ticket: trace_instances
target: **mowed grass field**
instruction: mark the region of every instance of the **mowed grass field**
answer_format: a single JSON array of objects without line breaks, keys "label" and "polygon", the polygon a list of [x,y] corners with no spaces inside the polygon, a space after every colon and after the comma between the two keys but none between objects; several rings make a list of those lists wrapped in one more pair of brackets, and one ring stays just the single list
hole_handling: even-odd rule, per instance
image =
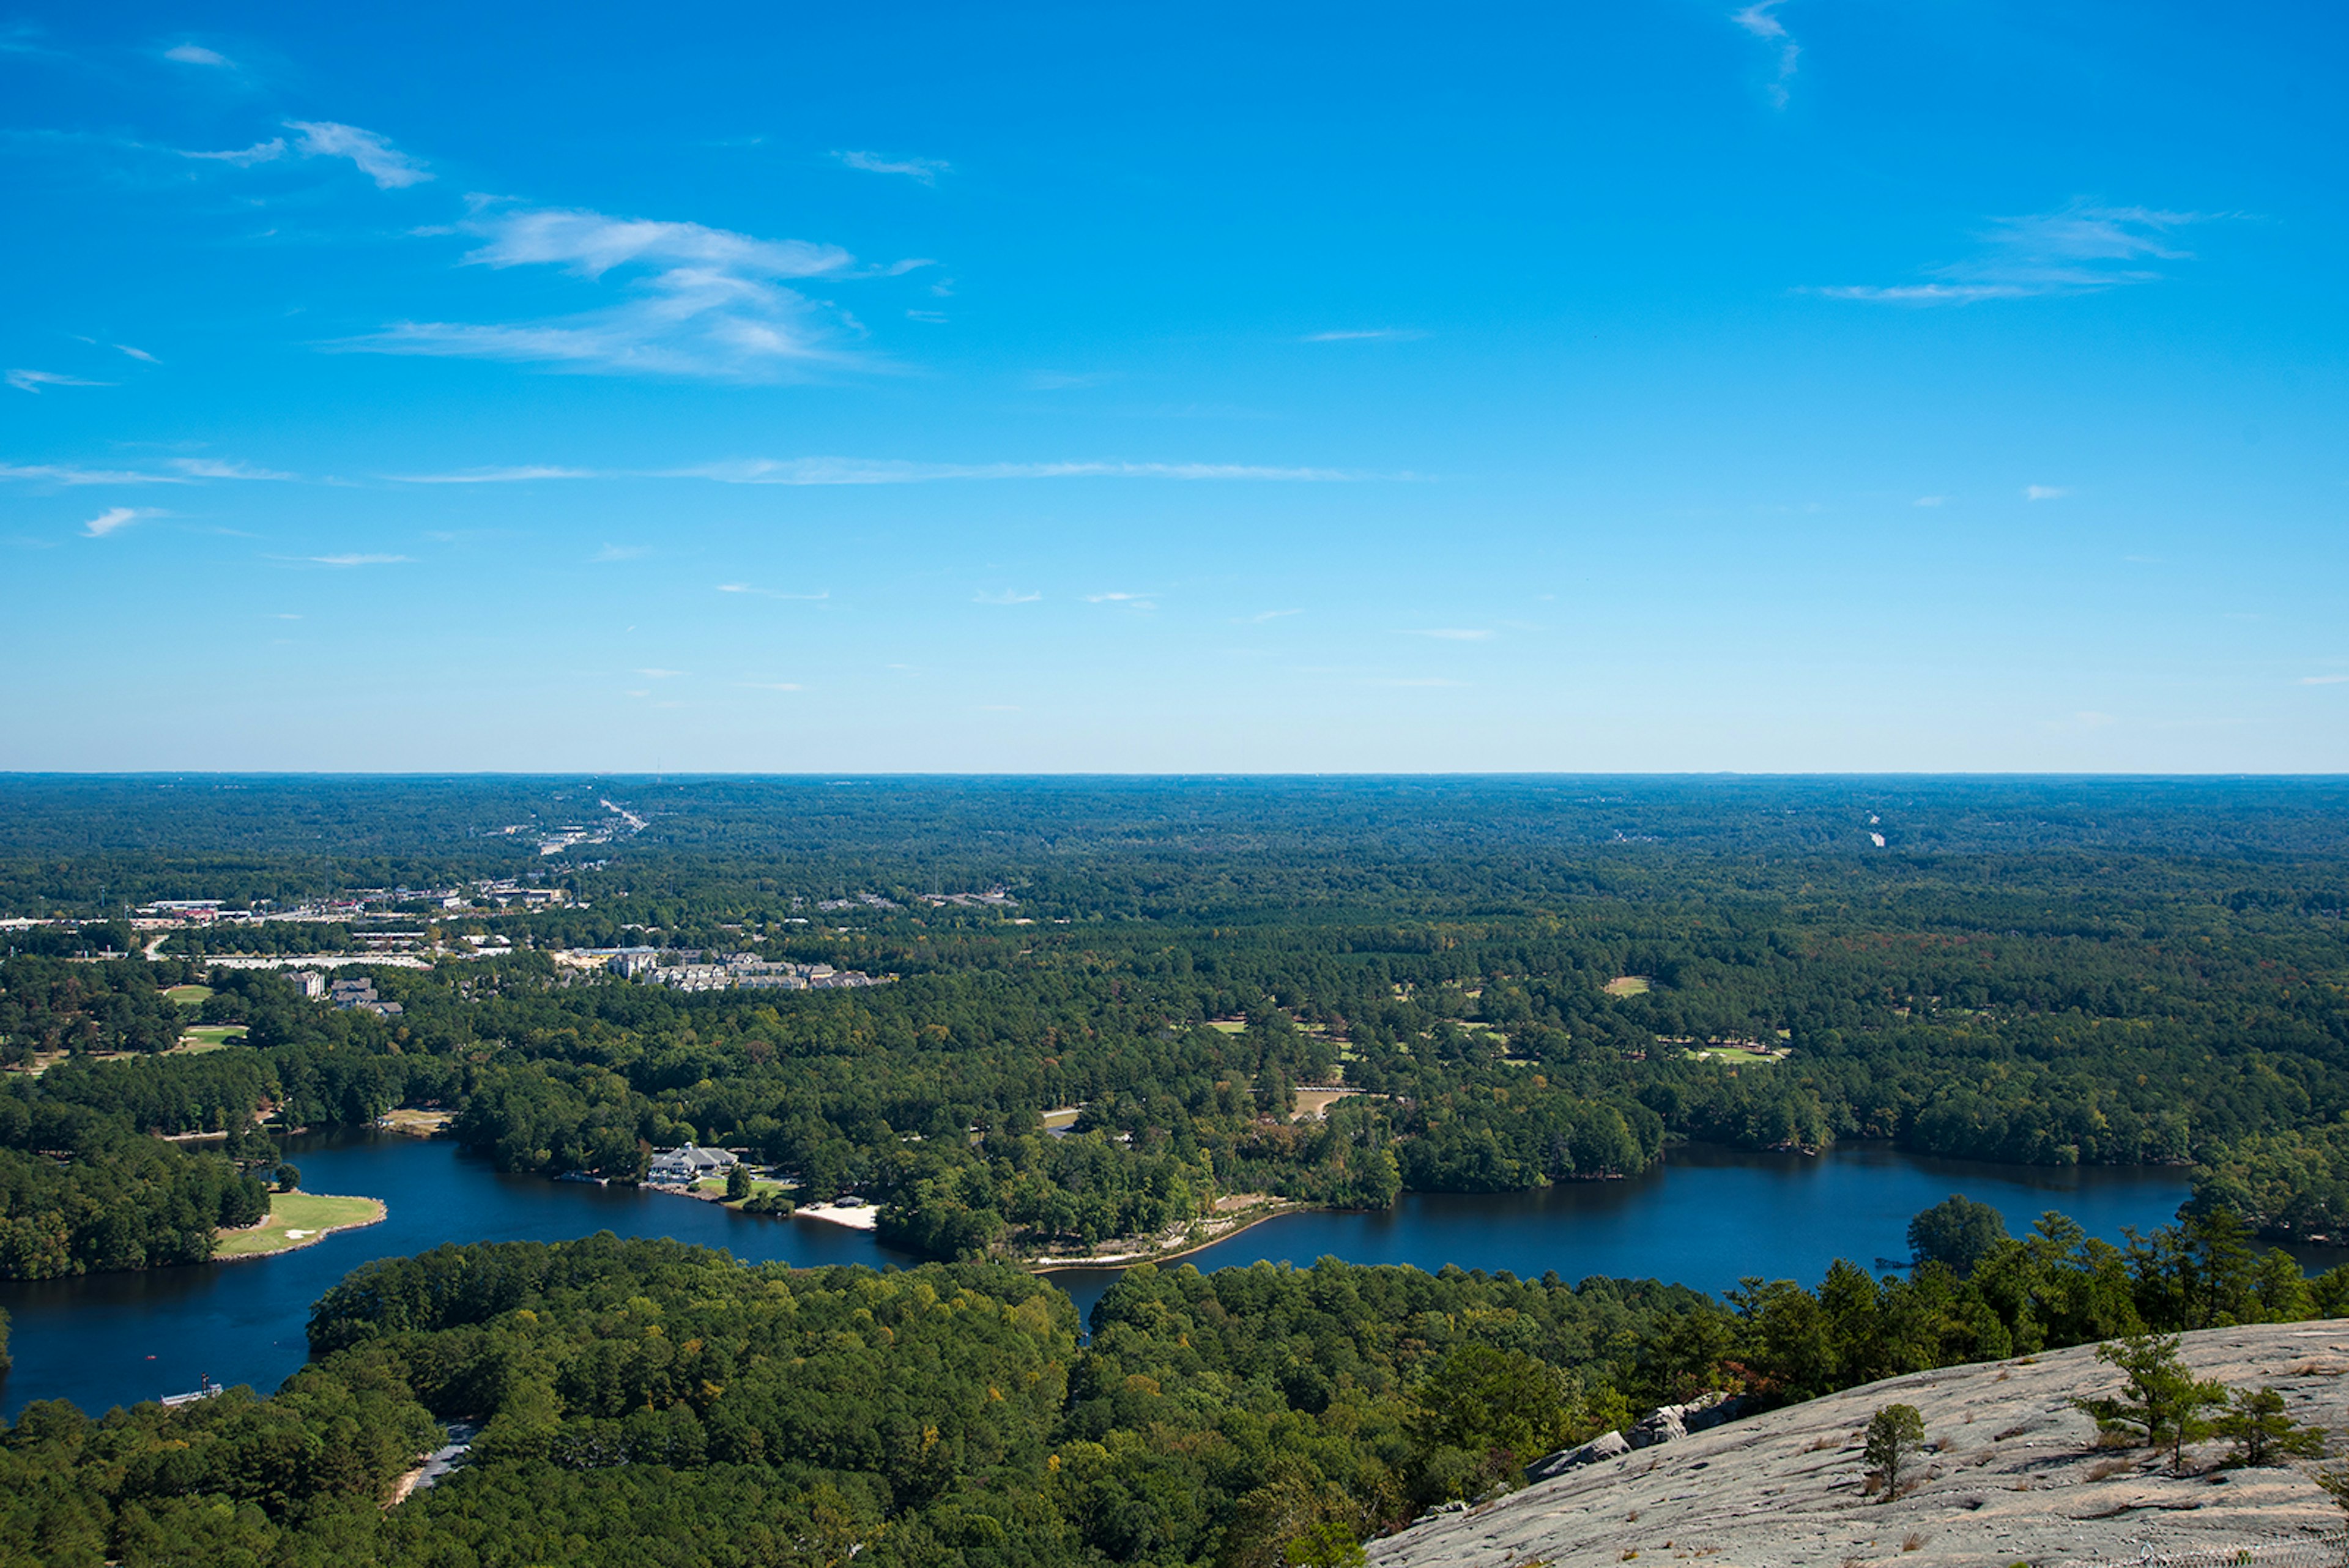
[{"label": "mowed grass field", "polygon": [[203,984],[191,983],[166,988],[163,994],[173,1002],[183,1007],[199,1007],[214,994],[213,989]]},{"label": "mowed grass field", "polygon": [[314,1243],[334,1231],[375,1223],[385,1217],[386,1206],[377,1199],[315,1194],[298,1192],[272,1194],[272,1212],[260,1224],[250,1229],[222,1233],[215,1250],[216,1258],[261,1255],[293,1250]]},{"label": "mowed grass field", "polygon": [[178,1049],[193,1052],[217,1049],[230,1042],[243,1039],[247,1033],[247,1025],[193,1025],[183,1032]]}]

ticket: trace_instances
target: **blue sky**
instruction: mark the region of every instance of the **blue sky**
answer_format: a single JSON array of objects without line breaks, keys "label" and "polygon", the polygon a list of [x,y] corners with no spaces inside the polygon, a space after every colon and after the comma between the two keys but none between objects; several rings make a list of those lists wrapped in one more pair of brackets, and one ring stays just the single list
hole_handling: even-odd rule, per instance
[{"label": "blue sky", "polygon": [[2344,450],[2342,20],[2315,6],[1777,3],[1512,6],[804,7],[148,5],[0,10],[0,154],[13,221],[0,324],[0,767],[81,769],[2349,771],[2349,450]]}]

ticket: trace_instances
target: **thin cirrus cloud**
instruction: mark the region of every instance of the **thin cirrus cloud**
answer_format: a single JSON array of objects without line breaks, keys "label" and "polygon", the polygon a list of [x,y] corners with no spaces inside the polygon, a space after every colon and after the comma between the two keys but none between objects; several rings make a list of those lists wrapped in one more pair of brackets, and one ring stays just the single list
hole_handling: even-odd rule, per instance
[{"label": "thin cirrus cloud", "polygon": [[951,172],[952,165],[944,161],[915,157],[893,159],[869,151],[835,151],[834,156],[847,168],[871,172],[908,177],[926,185],[935,185],[940,174]]},{"label": "thin cirrus cloud", "polygon": [[87,468],[70,464],[0,464],[0,480],[43,483],[68,488],[93,485],[183,484],[212,480],[288,482],[296,480],[298,475],[261,468],[245,462],[198,458],[170,459],[171,472]]},{"label": "thin cirrus cloud", "polygon": [[1920,508],[1934,508],[1946,504],[1951,498],[1941,494],[1920,496],[1911,503],[1913,506]]},{"label": "thin cirrus cloud", "polygon": [[108,536],[136,522],[169,514],[158,509],[138,507],[119,506],[107,509],[83,525],[84,536],[94,538]]},{"label": "thin cirrus cloud", "polygon": [[403,188],[433,180],[435,176],[419,161],[395,148],[386,137],[361,128],[331,121],[286,121],[286,129],[300,134],[295,150],[304,155],[347,159],[382,190]]},{"label": "thin cirrus cloud", "polygon": [[1441,628],[1411,629],[1405,634],[1442,640],[1459,641],[1479,641],[1491,640],[1496,633],[1489,628]]},{"label": "thin cirrus cloud", "polygon": [[832,457],[742,459],[670,469],[595,470],[547,465],[515,465],[440,472],[384,475],[391,483],[420,484],[476,484],[554,480],[700,480],[722,483],[818,486],[1080,478],[1117,478],[1188,481],[1256,481],[1283,483],[1350,483],[1378,476],[1330,469],[1243,464],[1092,461],[1036,462],[943,463]]},{"label": "thin cirrus cloud", "polygon": [[1024,592],[1009,589],[992,593],[982,591],[975,595],[973,602],[986,605],[1009,606],[1040,601],[1043,597],[1040,590]]},{"label": "thin cirrus cloud", "polygon": [[405,555],[378,553],[342,553],[292,558],[301,562],[336,568],[351,568],[386,565],[409,563],[412,558]]},{"label": "thin cirrus cloud", "polygon": [[1798,70],[1801,49],[1781,20],[1774,13],[1785,0],[1758,0],[1732,14],[1731,20],[1738,26],[1772,47],[1774,53],[1775,77],[1764,88],[1775,108],[1785,109],[1790,99],[1788,84]]},{"label": "thin cirrus cloud", "polygon": [[1929,281],[1885,286],[1833,286],[1808,290],[1826,297],[1870,303],[1929,306],[2098,292],[2115,287],[2156,281],[2167,275],[2149,263],[2190,261],[2193,253],[2175,247],[2170,236],[2178,230],[2223,215],[2075,201],[2051,213],[1992,219],[1975,256],[1930,270]]},{"label": "thin cirrus cloud", "polygon": [[1308,343],[1326,343],[1381,340],[1415,340],[1428,336],[1423,330],[1413,328],[1363,328],[1330,330],[1305,335],[1298,341]]},{"label": "thin cirrus cloud", "polygon": [[785,692],[797,692],[804,689],[801,682],[746,681],[734,682],[740,689]]},{"label": "thin cirrus cloud", "polygon": [[219,162],[240,168],[274,161],[284,157],[288,150],[285,140],[282,137],[254,143],[245,148],[220,151],[181,150],[179,155],[186,159]]},{"label": "thin cirrus cloud", "polygon": [[758,381],[821,363],[847,364],[854,358],[838,344],[843,331],[789,282],[849,274],[855,258],[841,247],[793,240],[768,240],[691,223],[630,219],[575,209],[502,209],[487,202],[461,228],[483,242],[462,259],[494,270],[553,265],[590,282],[616,281],[624,296],[613,304],[572,315],[517,322],[403,321],[339,347],[385,353],[485,358],[543,364],[580,372],[643,373]]},{"label": "thin cirrus cloud", "polygon": [[2305,686],[2316,686],[2349,683],[2349,674],[2336,673],[2302,677],[2296,683]]},{"label": "thin cirrus cloud", "polygon": [[618,476],[598,471],[545,465],[514,465],[438,473],[387,475],[386,479],[398,483],[460,485],[532,482],[545,480],[585,480]]},{"label": "thin cirrus cloud", "polygon": [[98,388],[113,386],[115,383],[79,378],[66,374],[26,369],[16,369],[6,372],[5,379],[7,385],[16,389],[37,395],[46,387]]},{"label": "thin cirrus cloud", "polygon": [[828,600],[830,595],[828,590],[807,593],[793,593],[770,589],[743,583],[719,584],[717,590],[721,593],[756,597],[778,600],[812,602]]},{"label": "thin cirrus cloud", "polygon": [[117,343],[112,346],[119,352],[142,363],[160,365],[160,361],[156,356],[145,350],[125,344]]},{"label": "thin cirrus cloud", "polygon": [[216,67],[231,67],[232,63],[228,57],[216,51],[192,43],[184,43],[162,51],[164,58],[177,63]]},{"label": "thin cirrus cloud", "polygon": [[171,464],[188,479],[200,480],[207,479],[280,483],[295,481],[299,477],[293,473],[262,468],[241,461],[228,461],[200,458],[179,458],[170,460]]},{"label": "thin cirrus cloud", "polygon": [[2023,494],[2028,502],[2039,502],[2063,498],[2072,493],[2069,487],[2033,484],[2025,486]]}]

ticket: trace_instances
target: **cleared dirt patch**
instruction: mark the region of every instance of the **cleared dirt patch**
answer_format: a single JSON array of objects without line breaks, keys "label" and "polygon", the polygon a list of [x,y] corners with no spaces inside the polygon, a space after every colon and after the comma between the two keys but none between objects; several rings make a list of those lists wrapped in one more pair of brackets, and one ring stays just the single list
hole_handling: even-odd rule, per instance
[{"label": "cleared dirt patch", "polygon": [[1619,997],[1626,997],[1648,993],[1651,990],[1651,983],[1646,976],[1619,976],[1608,982],[1602,989],[1607,994]]}]

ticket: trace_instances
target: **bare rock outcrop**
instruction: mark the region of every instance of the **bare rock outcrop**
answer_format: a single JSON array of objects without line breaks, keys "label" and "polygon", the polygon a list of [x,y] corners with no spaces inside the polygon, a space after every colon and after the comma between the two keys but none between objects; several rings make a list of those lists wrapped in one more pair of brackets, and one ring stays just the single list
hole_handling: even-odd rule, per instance
[{"label": "bare rock outcrop", "polygon": [[[2068,1401],[2117,1391],[2119,1376],[2085,1347],[1909,1376],[1761,1415],[1707,1427],[1717,1407],[1671,1415],[1686,1436],[1636,1449],[1627,1434],[1609,1434],[1622,1447],[1554,1469],[1526,1489],[1478,1507],[1438,1515],[1369,1546],[1371,1568],[1574,1568],[1708,1558],[1741,1568],[1951,1568],[2137,1559],[2143,1551],[2231,1550],[2279,1540],[2309,1540],[2342,1529],[2343,1511],[2299,1468],[2218,1469],[2223,1443],[2189,1449],[2189,1474],[2175,1478],[2148,1449],[2098,1449],[2094,1423]],[[2275,1386],[2293,1419],[2349,1430],[2349,1320],[2210,1330],[2185,1336],[2183,1357],[2198,1375],[2237,1386]],[[1924,1414],[1930,1451],[1917,1488],[1889,1503],[1866,1494],[1861,1436],[1872,1413],[1899,1401]],[[1608,1444],[1606,1438],[1540,1461],[1545,1467]]]},{"label": "bare rock outcrop", "polygon": [[1578,1447],[1550,1453],[1526,1468],[1524,1478],[1529,1484],[1551,1479],[1567,1471],[1623,1456],[1633,1450],[1682,1438],[1730,1420],[1742,1412],[1745,1402],[1715,1389],[1689,1403],[1662,1406],[1625,1431],[1610,1431]]}]

